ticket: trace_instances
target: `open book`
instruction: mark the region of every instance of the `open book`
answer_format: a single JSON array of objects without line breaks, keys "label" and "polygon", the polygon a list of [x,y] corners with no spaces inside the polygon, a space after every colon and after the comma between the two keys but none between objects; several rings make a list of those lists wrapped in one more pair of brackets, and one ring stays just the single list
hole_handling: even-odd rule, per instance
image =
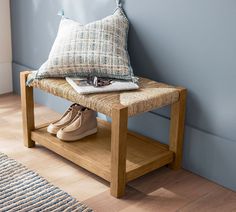
[{"label": "open book", "polygon": [[67,77],[66,79],[69,84],[80,94],[102,93],[106,92],[110,92],[128,90],[132,90],[139,89],[139,87],[137,84],[130,81],[123,81],[113,80],[112,79],[111,84],[105,86],[97,87],[94,86],[87,83],[87,79],[85,78],[73,78]]}]

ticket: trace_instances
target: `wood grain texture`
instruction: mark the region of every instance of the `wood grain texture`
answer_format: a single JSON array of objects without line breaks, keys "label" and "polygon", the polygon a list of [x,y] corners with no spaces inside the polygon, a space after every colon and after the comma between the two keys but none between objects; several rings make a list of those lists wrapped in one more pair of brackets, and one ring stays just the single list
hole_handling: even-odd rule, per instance
[{"label": "wood grain texture", "polygon": [[211,212],[225,212],[236,211],[236,197],[235,192],[228,190],[224,188],[218,188],[213,192],[207,195],[201,197],[195,201],[193,201],[189,204],[180,209],[181,212],[187,212],[191,211],[195,212],[206,212],[204,211]]},{"label": "wood grain texture", "polygon": [[[133,168],[133,170],[127,172],[126,177],[126,181],[128,182],[133,180],[150,172],[154,170],[172,162],[173,160],[173,153],[169,151],[165,151],[165,152],[160,153],[153,157],[139,163],[139,167]],[[141,149],[140,151],[142,151]]]},{"label": "wood grain texture", "polygon": [[127,136],[128,114],[128,108],[121,105],[117,105],[112,108],[112,115],[111,136],[111,189],[111,195],[115,197],[119,198],[123,196],[125,192],[126,178],[126,166],[127,144]]},{"label": "wood grain texture", "polygon": [[[48,133],[46,129],[47,125],[43,124],[39,125],[31,134],[33,140],[68,159],[78,165],[96,174],[109,182],[111,181],[111,169],[112,165],[111,158],[111,124],[98,118],[98,133],[83,139],[77,142],[69,142],[69,143],[61,141],[57,138]],[[156,141],[148,140],[146,137],[143,141],[143,137],[135,133],[135,137],[133,132],[127,131],[127,143],[126,166],[126,171],[127,175],[126,182],[127,182],[145,174],[146,173],[169,163],[173,160],[173,152],[169,151]]]},{"label": "wood grain texture", "polygon": [[26,86],[26,82],[29,72],[27,71],[20,73],[21,94],[22,111],[23,129],[24,141],[24,145],[29,148],[33,147],[35,146],[35,142],[31,140],[31,132],[34,128],[35,127],[34,122],[34,105],[33,92],[33,88],[31,87]]},{"label": "wood grain texture", "polygon": [[179,88],[179,94],[180,92],[179,100],[171,105],[171,114],[170,133],[169,150],[175,152],[174,161],[170,164],[170,168],[175,169],[175,170],[181,168],[182,156],[183,152],[184,132],[185,115],[186,111],[186,102],[187,90],[183,88]]}]

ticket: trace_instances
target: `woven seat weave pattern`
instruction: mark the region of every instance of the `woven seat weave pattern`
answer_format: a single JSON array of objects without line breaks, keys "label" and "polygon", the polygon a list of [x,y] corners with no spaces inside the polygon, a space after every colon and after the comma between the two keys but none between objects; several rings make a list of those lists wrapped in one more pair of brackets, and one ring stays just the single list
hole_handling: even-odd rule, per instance
[{"label": "woven seat weave pattern", "polygon": [[139,113],[145,112],[171,104],[179,100],[179,92],[178,88],[161,83],[156,82],[145,78],[140,78],[139,82],[140,90],[107,93],[83,95],[79,94],[68,84],[66,80],[62,79],[51,79],[35,80],[31,86],[35,87],[52,94],[66,99],[70,101],[75,102],[84,106],[111,117],[112,109],[113,105],[121,104],[128,107],[128,115],[133,116]]}]

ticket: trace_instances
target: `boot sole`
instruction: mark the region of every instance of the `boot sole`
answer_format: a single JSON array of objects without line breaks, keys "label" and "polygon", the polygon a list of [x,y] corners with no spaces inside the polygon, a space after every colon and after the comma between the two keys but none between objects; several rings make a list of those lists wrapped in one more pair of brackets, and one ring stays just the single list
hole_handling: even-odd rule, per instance
[{"label": "boot sole", "polygon": [[65,136],[58,136],[57,134],[57,136],[60,140],[67,141],[76,141],[88,136],[93,134],[97,133],[97,128],[95,128],[93,129],[85,132],[85,133],[75,136],[67,136],[69,137]]}]

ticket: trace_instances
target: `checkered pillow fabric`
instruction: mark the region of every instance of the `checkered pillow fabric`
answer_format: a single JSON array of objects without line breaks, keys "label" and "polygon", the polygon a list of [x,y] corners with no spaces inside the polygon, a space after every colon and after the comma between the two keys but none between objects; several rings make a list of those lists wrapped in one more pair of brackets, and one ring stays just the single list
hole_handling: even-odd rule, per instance
[{"label": "checkered pillow fabric", "polygon": [[113,14],[101,20],[90,23],[86,25],[83,25],[77,22],[63,17],[60,24],[58,34],[52,48],[48,59],[41,67],[37,73],[36,78],[39,79],[51,77],[81,77],[94,76],[129,80],[133,80],[133,73],[127,49],[127,39],[129,27],[129,23],[122,9],[119,6]]}]

